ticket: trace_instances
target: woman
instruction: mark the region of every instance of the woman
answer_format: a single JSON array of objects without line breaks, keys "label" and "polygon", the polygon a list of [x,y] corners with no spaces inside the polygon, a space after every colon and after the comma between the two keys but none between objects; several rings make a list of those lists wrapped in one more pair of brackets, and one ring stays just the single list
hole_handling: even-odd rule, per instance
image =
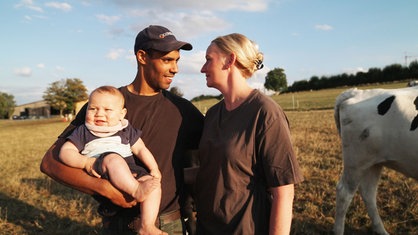
[{"label": "woman", "polygon": [[247,84],[246,79],[251,77],[255,71],[262,68],[263,54],[259,52],[256,44],[243,35],[235,33],[219,37],[212,41],[206,52],[206,61],[202,68],[201,72],[206,74],[207,86],[218,89],[225,98],[208,110],[205,119],[204,130],[199,147],[200,167],[197,177],[197,211],[198,235],[213,234],[289,234],[291,225],[294,193],[294,184],[301,182],[303,178],[292,147],[288,122],[286,117],[281,108],[272,99],[253,89]]}]

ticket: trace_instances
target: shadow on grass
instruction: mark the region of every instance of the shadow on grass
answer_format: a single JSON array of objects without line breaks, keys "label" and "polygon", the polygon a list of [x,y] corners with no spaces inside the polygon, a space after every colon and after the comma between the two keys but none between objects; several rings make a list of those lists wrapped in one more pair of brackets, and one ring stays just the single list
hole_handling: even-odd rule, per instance
[{"label": "shadow on grass", "polygon": [[46,178],[25,178],[21,180],[22,184],[31,185],[31,186],[36,188],[37,191],[47,190],[50,194],[58,196],[64,200],[82,200],[80,204],[84,206],[84,207],[90,205],[93,201],[88,199],[92,199],[92,197],[88,195],[78,191],[74,189],[59,183],[48,177],[44,177]]},{"label": "shadow on grass", "polygon": [[[10,197],[10,196],[0,192],[0,217],[9,228],[1,228],[0,230],[10,229],[10,233],[1,230],[0,234],[15,234],[16,225],[27,234],[33,235],[38,234],[99,234],[100,228],[91,225],[83,222],[77,221],[71,218],[71,212],[65,213],[65,216],[58,214],[58,210],[63,211],[69,210],[67,208],[59,207],[59,201],[51,202],[51,211],[40,209],[42,206],[36,206],[36,201],[41,201],[44,205],[46,200],[51,200],[51,195],[55,195],[59,197],[61,201],[77,201],[81,209],[95,207],[95,201],[89,196],[60,184],[49,178],[27,178],[21,179],[21,187],[27,188],[28,187],[33,189],[32,193],[33,197],[29,204],[22,200]],[[57,207],[57,213],[54,213],[54,207]],[[80,212],[73,216],[80,216]]]},{"label": "shadow on grass", "polygon": [[[2,216],[6,222],[20,227],[26,232],[25,234],[33,235],[42,234],[98,234],[94,227],[90,226],[87,224],[78,222],[68,218],[62,218],[54,213],[39,209],[20,200],[14,199],[0,192],[0,205]],[[7,234],[6,228],[2,228],[1,234]],[[12,229],[10,232],[15,233]]]},{"label": "shadow on grass", "polygon": [[[293,218],[292,223],[291,233],[289,234],[296,235],[302,234],[305,235],[319,235],[317,234],[326,235],[332,235],[334,234],[332,230],[334,225],[330,223],[324,223],[324,221],[320,221],[313,219],[303,218],[303,220],[297,218]],[[356,229],[351,227],[346,224],[344,234],[363,235],[369,235],[374,234],[371,228],[366,225],[360,229]]]}]

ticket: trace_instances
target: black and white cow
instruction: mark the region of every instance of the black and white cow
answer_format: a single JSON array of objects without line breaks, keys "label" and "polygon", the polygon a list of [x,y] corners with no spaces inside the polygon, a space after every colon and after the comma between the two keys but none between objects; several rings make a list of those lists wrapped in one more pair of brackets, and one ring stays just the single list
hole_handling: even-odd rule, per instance
[{"label": "black and white cow", "polygon": [[369,216],[372,221],[373,230],[379,234],[387,234],[377,209],[376,200],[377,187],[381,172],[383,166],[393,169],[415,179],[418,179],[418,87],[397,89],[373,89],[367,90],[349,89],[338,96],[335,105],[335,120],[342,142],[343,166],[343,172],[338,183],[336,191],[336,211],[334,229],[335,234],[340,235],[344,233],[345,216],[354,194],[358,188],[361,196],[366,205]]}]

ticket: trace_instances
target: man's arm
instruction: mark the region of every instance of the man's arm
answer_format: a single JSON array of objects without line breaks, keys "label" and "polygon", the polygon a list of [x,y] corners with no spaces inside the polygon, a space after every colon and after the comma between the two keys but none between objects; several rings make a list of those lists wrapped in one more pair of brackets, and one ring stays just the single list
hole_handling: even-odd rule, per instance
[{"label": "man's arm", "polygon": [[187,184],[195,184],[196,178],[200,167],[198,156],[199,154],[197,149],[193,150],[190,150],[186,151],[183,164],[184,164],[183,170],[184,178],[184,183]]},{"label": "man's arm", "polygon": [[113,187],[109,181],[90,176],[82,169],[73,168],[66,165],[59,161],[59,151],[61,147],[65,142],[65,138],[58,138],[57,140],[44,155],[40,167],[41,172],[47,175],[56,181],[60,183],[75,189],[84,193],[92,195],[97,194],[101,195],[111,200],[115,204],[120,206],[129,208],[135,205],[137,201]]}]

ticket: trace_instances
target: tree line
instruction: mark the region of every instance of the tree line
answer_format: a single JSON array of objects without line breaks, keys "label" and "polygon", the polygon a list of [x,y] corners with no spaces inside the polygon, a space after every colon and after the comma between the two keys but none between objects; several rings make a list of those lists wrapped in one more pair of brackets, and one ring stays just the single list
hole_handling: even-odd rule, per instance
[{"label": "tree line", "polygon": [[358,72],[355,74],[349,74],[345,73],[337,75],[329,76],[312,76],[309,80],[305,80],[297,81],[287,88],[288,92],[304,91],[309,90],[317,90],[329,88],[333,88],[345,86],[356,86],[365,84],[378,83],[383,83],[406,80],[414,80],[418,79],[418,61],[415,60],[410,63],[409,66],[403,66],[400,64],[394,64],[386,66],[382,69],[378,68],[371,68],[366,72]]}]

